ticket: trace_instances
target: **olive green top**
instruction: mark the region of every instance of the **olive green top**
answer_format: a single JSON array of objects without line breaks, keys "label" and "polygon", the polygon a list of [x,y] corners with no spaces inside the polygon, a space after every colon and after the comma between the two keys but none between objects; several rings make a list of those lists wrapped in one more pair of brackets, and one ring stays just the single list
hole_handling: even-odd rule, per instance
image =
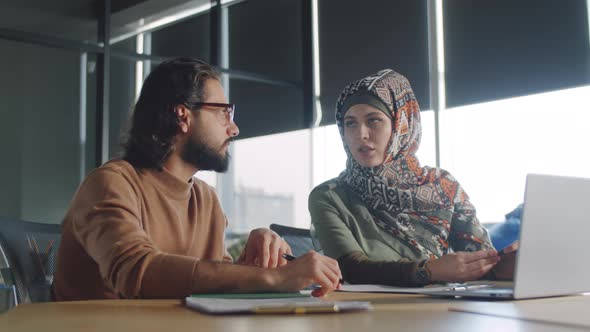
[{"label": "olive green top", "polygon": [[[428,258],[418,251],[409,247],[378,226],[366,206],[354,192],[336,178],[318,185],[310,194],[308,204],[312,222],[312,236],[319,240],[323,251],[328,256],[339,260],[343,274],[346,280],[353,283],[376,283],[398,285],[416,285],[414,273],[419,262]],[[452,227],[448,238],[450,248],[456,251],[471,251],[484,249],[491,246],[487,231],[478,224],[473,227],[473,232],[480,237],[489,240],[480,247],[474,248],[464,245],[468,243],[454,236]],[[414,227],[416,232],[427,238],[429,233],[427,224],[416,223]],[[464,233],[467,225],[461,221],[453,220],[451,224]],[[452,220],[452,215],[446,217]],[[370,277],[369,272],[375,275]],[[483,230],[484,234],[478,234]]]},{"label": "olive green top", "polygon": [[347,187],[339,183],[335,178],[316,187],[309,196],[309,209],[314,230],[313,234],[319,241],[325,254],[330,257],[336,259],[356,251],[360,251],[366,254],[371,260],[379,260],[398,261],[403,258],[407,258],[411,260],[418,260],[422,258],[416,252],[405,246],[400,246],[397,240],[378,226],[374,221],[368,209],[358,196]]}]

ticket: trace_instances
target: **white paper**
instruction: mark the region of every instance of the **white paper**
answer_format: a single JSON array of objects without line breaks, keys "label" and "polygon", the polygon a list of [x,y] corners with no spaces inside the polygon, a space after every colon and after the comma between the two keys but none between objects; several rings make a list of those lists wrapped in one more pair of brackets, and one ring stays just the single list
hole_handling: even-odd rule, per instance
[{"label": "white paper", "polygon": [[420,294],[427,294],[431,292],[447,291],[452,290],[456,288],[466,287],[466,284],[454,284],[437,286],[415,287],[399,287],[382,285],[370,284],[357,284],[353,285],[349,284],[340,285],[340,289],[337,291],[346,292],[360,292],[383,293],[397,293]]}]

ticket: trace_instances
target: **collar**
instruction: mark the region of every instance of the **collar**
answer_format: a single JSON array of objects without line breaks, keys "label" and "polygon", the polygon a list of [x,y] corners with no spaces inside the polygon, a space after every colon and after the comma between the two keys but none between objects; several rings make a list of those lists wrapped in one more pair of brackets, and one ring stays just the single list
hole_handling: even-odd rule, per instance
[{"label": "collar", "polygon": [[188,199],[190,196],[191,189],[194,183],[192,176],[188,181],[182,179],[178,177],[172,173],[164,167],[160,170],[154,169],[145,170],[147,175],[157,187],[163,191],[172,198],[180,200],[183,199]]}]

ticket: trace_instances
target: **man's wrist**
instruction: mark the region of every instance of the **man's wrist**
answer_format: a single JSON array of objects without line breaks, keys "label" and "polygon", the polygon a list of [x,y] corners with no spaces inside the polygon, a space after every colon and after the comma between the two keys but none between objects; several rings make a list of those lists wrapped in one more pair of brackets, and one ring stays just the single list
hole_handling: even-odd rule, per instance
[{"label": "man's wrist", "polygon": [[279,269],[265,269],[260,273],[261,277],[262,287],[264,289],[273,290],[277,290],[281,284],[281,275]]}]

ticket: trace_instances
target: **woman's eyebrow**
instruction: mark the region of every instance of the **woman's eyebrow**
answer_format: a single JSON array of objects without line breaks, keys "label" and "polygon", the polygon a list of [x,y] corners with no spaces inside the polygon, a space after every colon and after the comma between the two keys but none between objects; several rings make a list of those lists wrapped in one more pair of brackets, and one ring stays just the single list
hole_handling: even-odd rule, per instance
[{"label": "woman's eyebrow", "polygon": [[[387,116],[386,115],[379,111],[373,111],[375,112],[371,112],[364,115],[362,117],[366,118],[377,115],[382,114],[385,116]],[[354,120],[358,118],[355,116],[349,115],[345,115],[344,118],[345,120],[349,119],[353,119]]]},{"label": "woman's eyebrow", "polygon": [[375,112],[371,112],[364,115],[364,118],[368,118],[373,116],[380,115],[386,116],[383,112],[377,111],[373,111]]}]

